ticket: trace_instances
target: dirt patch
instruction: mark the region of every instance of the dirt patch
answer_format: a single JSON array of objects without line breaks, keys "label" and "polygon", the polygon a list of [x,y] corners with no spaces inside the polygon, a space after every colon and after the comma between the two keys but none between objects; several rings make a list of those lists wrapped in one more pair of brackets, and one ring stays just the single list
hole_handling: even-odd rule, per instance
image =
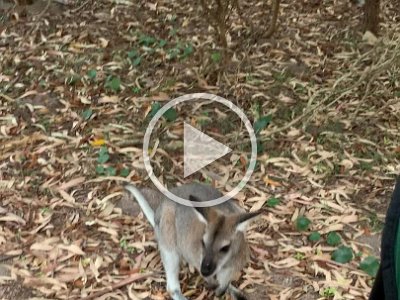
[{"label": "dirt patch", "polygon": [[38,294],[33,289],[25,287],[20,282],[16,281],[13,281],[8,283],[2,284],[0,286],[0,299],[5,300],[27,300]]},{"label": "dirt patch", "polygon": [[16,5],[14,1],[0,0],[0,10],[11,11],[9,12],[15,13],[19,16],[32,16],[39,15],[43,12],[49,13],[53,15],[56,14],[61,14],[65,9],[66,5],[52,0],[48,4],[48,0],[24,1],[16,1],[20,4]]},{"label": "dirt patch", "polygon": [[255,300],[264,299],[266,300],[271,298],[268,296],[268,292],[266,288],[262,286],[258,285],[256,287],[255,285],[254,291],[251,293],[247,293],[246,295],[248,300]]},{"label": "dirt patch", "polygon": [[370,255],[373,255],[377,257],[380,257],[380,251],[382,234],[381,233],[377,233],[373,235],[363,235],[356,239],[356,241],[360,243],[365,245],[367,249],[366,251],[370,252]]}]

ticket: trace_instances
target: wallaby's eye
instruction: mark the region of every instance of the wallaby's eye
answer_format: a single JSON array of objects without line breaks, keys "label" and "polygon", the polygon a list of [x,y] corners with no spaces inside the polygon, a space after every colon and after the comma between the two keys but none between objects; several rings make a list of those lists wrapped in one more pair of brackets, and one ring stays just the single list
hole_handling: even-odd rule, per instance
[{"label": "wallaby's eye", "polygon": [[230,247],[230,245],[227,245],[223,247],[220,249],[221,254],[222,253],[227,253],[229,251]]}]

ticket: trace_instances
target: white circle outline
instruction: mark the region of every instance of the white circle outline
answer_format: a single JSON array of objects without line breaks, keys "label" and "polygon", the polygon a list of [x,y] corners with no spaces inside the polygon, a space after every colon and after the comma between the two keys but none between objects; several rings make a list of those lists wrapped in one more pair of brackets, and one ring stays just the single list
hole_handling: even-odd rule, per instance
[{"label": "white circle outline", "polygon": [[[252,126],[246,115],[244,114],[242,110],[230,101],[219,96],[207,93],[194,93],[192,94],[187,94],[174,99],[170,101],[165,105],[154,115],[146,129],[143,142],[143,156],[145,168],[154,185],[166,196],[170,199],[182,205],[193,207],[208,207],[218,205],[229,200],[239,193],[249,180],[255,168],[256,163],[257,151],[256,135]],[[218,198],[211,200],[199,202],[195,201],[191,201],[177,196],[169,191],[157,178],[153,173],[153,169],[150,163],[150,158],[148,154],[150,138],[156,123],[167,110],[180,103],[187,101],[194,101],[200,98],[218,102],[228,107],[236,113],[244,124],[250,136],[251,146],[251,156],[249,165],[243,178],[235,188],[226,194]]]}]

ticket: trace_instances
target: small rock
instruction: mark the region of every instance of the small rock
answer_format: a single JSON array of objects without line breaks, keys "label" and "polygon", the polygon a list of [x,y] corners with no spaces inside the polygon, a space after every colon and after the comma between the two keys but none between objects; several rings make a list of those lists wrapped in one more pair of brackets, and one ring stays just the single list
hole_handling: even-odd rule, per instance
[{"label": "small rock", "polygon": [[362,39],[367,43],[371,45],[377,44],[375,43],[379,40],[378,39],[372,32],[368,31],[367,30],[364,34]]}]

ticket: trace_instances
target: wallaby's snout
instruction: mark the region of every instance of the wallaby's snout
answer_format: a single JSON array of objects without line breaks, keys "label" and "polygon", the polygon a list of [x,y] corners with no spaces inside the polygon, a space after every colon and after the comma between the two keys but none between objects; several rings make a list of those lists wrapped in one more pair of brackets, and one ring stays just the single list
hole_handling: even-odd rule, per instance
[{"label": "wallaby's snout", "polygon": [[202,261],[200,270],[201,274],[205,277],[211,276],[215,271],[217,266],[213,261],[212,257],[206,256],[205,257]]}]

